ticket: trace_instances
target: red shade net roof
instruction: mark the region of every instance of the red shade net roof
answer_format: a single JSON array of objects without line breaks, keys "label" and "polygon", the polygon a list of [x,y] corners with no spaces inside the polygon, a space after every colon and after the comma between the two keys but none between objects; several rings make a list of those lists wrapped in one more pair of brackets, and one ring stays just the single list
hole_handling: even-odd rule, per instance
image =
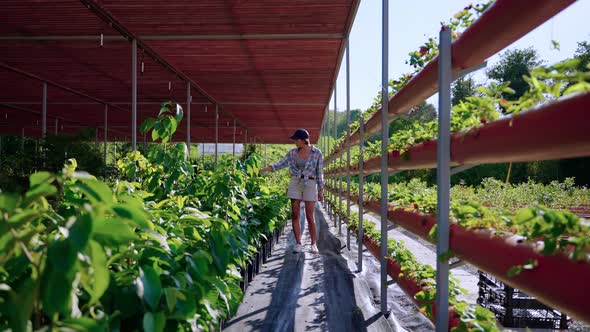
[{"label": "red shade net roof", "polygon": [[[191,142],[213,142],[215,135],[215,106],[219,107],[219,142],[232,142],[234,120],[238,125],[236,140],[241,143],[246,138],[268,143],[286,143],[293,130],[303,127],[309,130],[313,140],[317,138],[344,51],[345,37],[350,30],[358,5],[358,0],[305,0],[296,2],[284,0],[202,0],[198,1],[178,0],[163,1],[69,0],[57,1],[5,0],[0,3],[0,133],[39,137],[41,133],[43,79],[75,91],[67,91],[49,83],[47,91],[47,133],[74,133],[83,128],[98,128],[99,140],[104,137],[105,102],[109,103],[108,114],[108,140],[131,140],[131,106],[132,50],[130,40],[135,37],[138,41],[137,69],[138,73],[138,126],[145,118],[157,115],[160,101],[171,100],[178,102],[186,109],[188,80],[191,84]],[[187,135],[186,121],[180,125],[176,139],[183,140]],[[37,76],[28,78],[16,70]]]}]

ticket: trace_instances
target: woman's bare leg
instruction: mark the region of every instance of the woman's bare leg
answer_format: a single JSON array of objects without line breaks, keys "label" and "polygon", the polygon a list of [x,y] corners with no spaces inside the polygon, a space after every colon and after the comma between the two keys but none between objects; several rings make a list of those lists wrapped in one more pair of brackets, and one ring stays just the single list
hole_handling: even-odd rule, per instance
[{"label": "woman's bare leg", "polygon": [[310,235],[311,239],[311,243],[312,245],[316,244],[316,226],[314,217],[315,205],[316,202],[312,201],[305,201],[305,209],[306,217],[308,224],[308,228]]},{"label": "woman's bare leg", "polygon": [[297,244],[301,244],[301,235],[300,214],[300,206],[301,200],[291,199],[292,213],[292,222],[293,230],[295,238]]}]

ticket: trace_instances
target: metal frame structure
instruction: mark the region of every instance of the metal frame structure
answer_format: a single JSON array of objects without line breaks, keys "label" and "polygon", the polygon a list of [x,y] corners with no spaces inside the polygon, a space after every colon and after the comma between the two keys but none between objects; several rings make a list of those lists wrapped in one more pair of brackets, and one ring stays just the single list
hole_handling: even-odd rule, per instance
[{"label": "metal frame structure", "polygon": [[[450,143],[451,101],[451,31],[443,26],[439,36],[439,96],[438,129],[437,176],[437,238],[436,283],[437,287],[436,302],[436,308],[449,308],[449,264],[448,259],[442,257],[448,256],[449,248],[449,216],[450,194]],[[448,331],[449,327],[448,314],[439,310],[436,316],[436,331]],[[387,219],[387,208],[388,200],[382,200],[381,204],[385,211],[385,219]]]},{"label": "metal frame structure", "polygon": [[[350,191],[351,180],[350,169],[350,147],[349,143],[350,137],[351,109],[350,111],[350,50],[349,37],[346,40],[346,124],[347,136],[346,140],[348,149],[346,166],[347,172],[347,193],[351,192]],[[347,202],[347,211],[346,218],[347,222],[350,222],[351,203],[349,199],[345,202]],[[347,247],[350,248],[350,242],[351,234],[349,229],[347,227]]]},{"label": "metal frame structure", "polygon": [[[381,259],[381,266],[410,296],[414,296],[417,285],[399,279],[395,261],[383,259],[387,244],[382,236],[380,245],[364,237],[362,226],[364,207],[382,216],[381,234],[386,235],[384,220],[394,222],[429,241],[428,232],[437,224],[437,256],[443,256],[451,250],[461,259],[460,263],[449,266],[448,260],[437,260],[437,299],[431,304],[436,308],[448,308],[448,281],[449,269],[469,262],[557,308],[583,320],[590,321],[590,313],[584,309],[584,304],[574,297],[574,293],[584,291],[579,288],[582,278],[590,278],[590,268],[585,264],[576,264],[564,257],[546,257],[534,252],[532,247],[510,245],[502,240],[449,224],[449,198],[450,176],[482,163],[555,159],[589,155],[590,147],[590,134],[582,127],[584,110],[590,107],[590,94],[565,99],[556,104],[545,106],[537,110],[487,124],[478,130],[477,137],[450,133],[450,83],[457,77],[486,65],[482,61],[570,5],[572,0],[511,2],[507,0],[498,0],[452,45],[449,30],[441,31],[439,56],[430,63],[387,103],[383,103],[381,109],[366,123],[361,119],[360,128],[332,151],[325,159],[327,165],[350,151],[351,145],[360,144],[359,164],[355,166],[348,165],[326,173],[327,178],[339,178],[353,174],[359,175],[359,197],[352,197],[348,188],[342,195],[350,202],[356,201],[359,207],[358,268],[362,271],[362,243],[366,245],[376,258]],[[397,154],[382,150],[382,155],[367,161],[363,157],[363,138],[380,130],[383,134],[389,123],[437,91],[439,92],[439,140],[416,145],[408,150],[409,160],[404,160]],[[388,206],[383,180],[389,174],[408,169],[437,168],[438,208],[437,219]],[[554,266],[525,276],[506,280],[504,273],[509,267],[531,257],[543,260],[546,266]],[[363,202],[364,174],[381,172],[382,201]],[[437,331],[447,331],[459,322],[451,318],[446,309],[439,309],[435,319]],[[558,296],[564,285],[555,285],[553,271],[565,271],[568,277],[576,280],[575,287]],[[489,253],[496,250],[518,257],[492,259]],[[529,8],[523,17],[512,11],[523,6]],[[386,299],[382,291],[381,312],[387,314]],[[335,193],[340,190],[333,186],[328,190]],[[554,134],[549,137],[545,134],[549,129]],[[386,23],[386,0],[383,15]],[[384,29],[383,42],[387,40]],[[382,88],[382,97],[387,93]]]},{"label": "metal frame structure", "polygon": [[[387,302],[387,264],[386,260],[387,252],[387,222],[386,207],[388,199],[388,170],[387,172],[388,160],[387,147],[389,134],[388,121],[388,117],[385,112],[381,112],[381,135],[382,139],[381,150],[381,200],[383,207],[381,213],[381,251],[380,255],[381,271],[381,312],[384,316],[388,313]],[[388,109],[389,101],[389,92],[388,67],[389,45],[389,0],[382,0],[382,70],[381,83],[382,109]]]}]

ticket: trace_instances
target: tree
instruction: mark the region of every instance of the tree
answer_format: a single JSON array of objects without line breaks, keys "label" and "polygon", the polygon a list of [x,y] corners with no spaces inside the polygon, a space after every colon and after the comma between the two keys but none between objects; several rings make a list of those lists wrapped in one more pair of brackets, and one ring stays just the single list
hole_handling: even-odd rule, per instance
[{"label": "tree", "polygon": [[400,130],[405,130],[411,128],[414,123],[423,124],[434,120],[438,117],[434,106],[428,102],[424,102],[416,107],[409,113],[403,114],[389,125],[389,134],[391,135]]},{"label": "tree", "polygon": [[475,94],[476,85],[474,81],[471,77],[466,78],[460,78],[453,83],[452,88],[452,97],[451,101],[453,106],[459,104],[461,101],[465,101],[467,97],[472,96]]},{"label": "tree", "polygon": [[577,58],[581,59],[581,62],[576,69],[580,71],[586,72],[589,71],[588,67],[587,67],[590,62],[590,43],[586,41],[582,41],[584,42],[579,42],[577,43],[578,45],[576,50],[574,54],[574,58]]},{"label": "tree", "polygon": [[510,82],[510,87],[516,92],[513,94],[502,93],[502,97],[511,101],[516,100],[528,90],[528,85],[524,80],[522,76],[529,75],[531,69],[540,65],[543,63],[539,58],[538,52],[534,48],[530,47],[529,48],[523,49],[508,50],[500,55],[500,61],[489,69],[488,69],[486,73],[488,77],[501,83]]}]

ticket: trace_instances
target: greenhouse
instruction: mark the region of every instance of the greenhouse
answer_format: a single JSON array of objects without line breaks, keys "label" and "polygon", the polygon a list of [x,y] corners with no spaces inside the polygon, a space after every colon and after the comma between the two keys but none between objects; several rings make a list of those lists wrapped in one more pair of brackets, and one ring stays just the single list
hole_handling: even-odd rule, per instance
[{"label": "greenhouse", "polygon": [[[0,10],[0,331],[448,331],[557,330],[590,331],[590,191],[590,134],[586,112],[590,109],[590,40],[590,32],[579,19],[589,3],[571,0],[482,0],[473,4],[432,2],[415,12],[421,5],[384,0],[222,1],[2,0]],[[524,49],[520,41],[550,43],[550,52],[537,44]],[[421,22],[401,32],[399,22]]]}]

